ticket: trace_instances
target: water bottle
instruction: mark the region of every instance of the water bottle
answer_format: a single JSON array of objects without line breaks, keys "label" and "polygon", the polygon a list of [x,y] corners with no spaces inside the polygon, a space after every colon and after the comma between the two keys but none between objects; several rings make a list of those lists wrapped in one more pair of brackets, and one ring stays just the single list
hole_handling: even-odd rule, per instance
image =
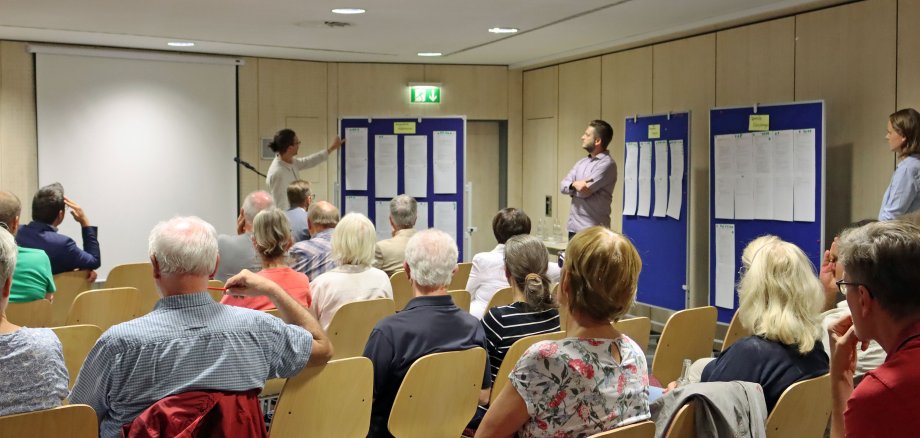
[{"label": "water bottle", "polygon": [[681,374],[676,383],[678,387],[682,387],[687,385],[690,383],[689,376],[689,372],[692,362],[690,359],[684,359],[683,361],[682,370]]}]

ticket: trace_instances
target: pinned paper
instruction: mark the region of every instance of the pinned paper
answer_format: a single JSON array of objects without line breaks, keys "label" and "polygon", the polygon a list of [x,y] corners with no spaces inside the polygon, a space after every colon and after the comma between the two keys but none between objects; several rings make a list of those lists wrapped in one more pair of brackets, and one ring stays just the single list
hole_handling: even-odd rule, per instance
[{"label": "pinned paper", "polygon": [[658,124],[648,125],[648,138],[651,139],[659,139],[660,137],[660,125]]},{"label": "pinned paper", "polygon": [[394,134],[416,134],[416,122],[394,122]]},{"label": "pinned paper", "polygon": [[769,131],[769,115],[759,115],[755,114],[749,116],[749,131]]},{"label": "pinned paper", "polygon": [[735,228],[734,224],[715,224],[716,238],[715,236],[716,248],[716,282],[715,305],[722,308],[730,309],[734,308],[735,272]]}]

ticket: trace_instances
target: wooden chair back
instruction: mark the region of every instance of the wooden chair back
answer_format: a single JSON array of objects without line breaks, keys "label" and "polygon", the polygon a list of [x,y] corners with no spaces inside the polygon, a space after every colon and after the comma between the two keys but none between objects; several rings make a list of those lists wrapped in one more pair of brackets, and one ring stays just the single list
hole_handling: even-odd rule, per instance
[{"label": "wooden chair back", "polygon": [[64,325],[70,308],[74,300],[78,294],[84,291],[90,290],[92,286],[87,276],[87,271],[71,271],[57,274],[53,276],[56,290],[52,304],[51,326],[57,326]]},{"label": "wooden chair back", "polygon": [[288,379],[284,386],[275,409],[270,432],[270,438],[280,438],[312,436],[322,437],[363,438],[368,434],[373,396],[373,363],[366,357],[353,357],[345,359],[333,360],[322,366],[308,366],[297,375]]},{"label": "wooden chair back", "polygon": [[388,430],[397,438],[459,437],[476,411],[486,362],[486,351],[478,347],[469,350],[434,353],[418,359],[409,369],[397,393],[388,421]]},{"label": "wooden chair back", "polygon": [[637,343],[644,353],[647,351],[650,338],[651,328],[651,322],[649,317],[635,317],[634,318],[624,319],[611,324],[616,328],[616,329],[630,338]]},{"label": "wooden chair back", "polygon": [[8,303],[5,312],[8,321],[16,325],[33,328],[48,327],[51,325],[52,317],[52,302],[46,299],[42,299],[29,302],[21,303]]},{"label": "wooden chair back", "polygon": [[599,433],[592,435],[586,438],[653,438],[655,433],[655,423],[651,421],[644,421],[630,425],[616,428],[612,430]]},{"label": "wooden chair back", "polygon": [[681,407],[673,417],[670,422],[667,430],[664,435],[664,438],[696,438],[695,413],[695,401],[691,401]]},{"label": "wooden chair back", "polygon": [[381,298],[347,303],[340,308],[334,315],[326,331],[334,348],[334,359],[340,359],[361,356],[370,334],[375,325],[382,319],[395,313],[395,305],[392,299]]},{"label": "wooden chair back", "polygon": [[[208,293],[214,301],[219,303],[222,299],[224,295],[223,291],[218,290],[208,289]],[[208,283],[208,288],[222,288],[225,284],[220,280],[214,279],[210,279]]]},{"label": "wooden chair back", "polygon": [[674,381],[680,376],[684,359],[696,360],[702,358],[711,357],[715,334],[717,313],[715,307],[709,306],[677,311],[668,320],[659,339],[652,365],[652,374],[663,384]]},{"label": "wooden chair back", "polygon": [[102,329],[97,326],[88,324],[54,327],[53,330],[61,342],[62,346],[64,361],[69,374],[70,379],[69,388],[73,387],[83,363],[91,350],[102,333]]},{"label": "wooden chair back", "polygon": [[472,267],[472,262],[464,262],[462,263],[458,263],[457,268],[457,272],[453,275],[450,283],[447,290],[453,290],[466,289],[466,288],[471,271]]},{"label": "wooden chair back", "polygon": [[490,403],[494,401],[508,381],[508,376],[523,353],[535,343],[546,340],[559,340],[565,337],[565,331],[528,336],[520,339],[513,343],[507,352],[493,382],[490,398]]},{"label": "wooden chair back", "polygon": [[742,325],[738,316],[738,312],[735,312],[726,332],[722,345],[721,350],[723,352],[735,342],[740,339],[752,335],[752,332]]},{"label": "wooden chair back", "polygon": [[280,311],[277,309],[270,309],[268,310],[264,310],[263,312],[270,315],[280,318]]},{"label": "wooden chair back", "polygon": [[66,325],[92,324],[97,326],[104,331],[112,326],[141,316],[147,312],[139,312],[139,306],[141,294],[134,287],[122,287],[118,288],[101,289],[82,292],[75,299],[68,314]]},{"label": "wooden chair back", "polygon": [[780,397],[769,416],[766,423],[767,438],[794,437],[811,437],[822,436],[828,423],[832,408],[832,401],[830,395],[830,380],[829,373],[818,377],[798,382],[788,387]]},{"label": "wooden chair back", "polygon": [[491,308],[509,305],[514,302],[514,296],[511,287],[506,287],[496,292],[489,301],[485,310],[487,313]]},{"label": "wooden chair back", "polygon": [[92,407],[80,404],[73,404],[50,409],[0,417],[0,438],[18,438],[22,437],[39,438],[57,438],[61,437],[82,438],[98,438],[98,420]]},{"label": "wooden chair back", "polygon": [[469,312],[471,303],[471,297],[470,293],[463,289],[457,290],[451,290],[447,293],[451,296],[454,303],[458,308],[462,309],[467,312]]},{"label": "wooden chair back", "polygon": [[140,316],[149,313],[160,298],[153,277],[153,268],[151,262],[144,262],[142,263],[132,263],[115,266],[110,272],[104,284],[104,288],[111,288],[132,287],[138,290],[139,294],[139,308]]},{"label": "wooden chair back", "polygon": [[396,311],[401,311],[414,296],[408,276],[405,271],[396,271],[390,278],[391,286],[393,293],[395,307]]}]

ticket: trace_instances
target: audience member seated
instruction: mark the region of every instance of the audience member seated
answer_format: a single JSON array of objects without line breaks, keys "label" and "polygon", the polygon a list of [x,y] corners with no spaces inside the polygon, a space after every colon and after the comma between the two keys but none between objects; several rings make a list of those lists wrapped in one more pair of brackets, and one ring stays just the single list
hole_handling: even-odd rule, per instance
[{"label": "audience member seated", "polygon": [[[920,359],[920,296],[917,292],[920,276],[920,226],[903,221],[884,221],[845,231],[841,236],[839,244],[840,260],[844,268],[844,278],[837,283],[849,304],[852,315],[842,317],[830,330],[832,351],[831,355],[832,437],[892,437],[915,436],[920,428],[920,397],[920,373],[916,372]],[[859,342],[877,341],[887,354],[887,360],[876,369],[868,371],[855,389],[853,385],[854,359]]]},{"label": "audience member seated", "polygon": [[307,223],[307,211],[315,196],[311,191],[309,182],[302,180],[296,180],[287,187],[287,197],[290,207],[285,213],[289,222],[294,242],[297,242],[310,239],[310,236]]},{"label": "audience member seated", "polygon": [[309,240],[297,242],[293,246],[290,251],[293,262],[293,269],[304,274],[310,279],[314,279],[323,273],[335,267],[335,262],[332,255],[331,237],[340,217],[338,209],[332,204],[325,201],[320,201],[311,205],[308,211],[308,228],[311,236]]},{"label": "audience member seated", "polygon": [[405,248],[408,241],[416,232],[415,227],[417,216],[417,202],[413,197],[403,194],[393,198],[390,202],[389,222],[392,232],[392,238],[379,241],[376,245],[374,266],[382,270],[389,276],[401,269],[405,258]]},{"label": "audience member seated", "polygon": [[218,235],[219,266],[215,278],[224,282],[244,269],[256,272],[261,269],[260,261],[253,247],[252,240],[252,230],[254,217],[261,211],[274,206],[272,196],[264,191],[256,191],[247,195],[240,210],[237,220],[237,235]]},{"label": "audience member seated", "polygon": [[[43,299],[52,299],[56,288],[51,271],[50,261],[46,253],[42,250],[17,246],[17,253],[16,264],[12,277],[12,284],[8,301],[14,303],[28,302]],[[20,200],[13,193],[6,191],[0,191],[0,225],[15,236],[18,228],[21,209]]]},{"label": "audience member seated", "polygon": [[[493,218],[492,225],[493,232],[498,244],[492,251],[480,253],[474,255],[470,274],[466,288],[471,295],[470,313],[478,318],[482,318],[489,301],[495,293],[502,289],[510,287],[505,275],[504,258],[505,244],[508,239],[516,235],[529,234],[531,230],[531,220],[523,211],[513,208],[506,208],[499,211]],[[547,273],[551,282],[559,282],[559,268],[557,263],[549,263]]]},{"label": "audience member seated", "polygon": [[[391,437],[387,427],[388,418],[398,390],[410,367],[416,360],[426,355],[439,352],[465,350],[477,347],[486,348],[486,341],[482,326],[478,320],[456,306],[447,292],[451,277],[457,268],[458,250],[453,238],[442,231],[430,229],[418,233],[410,239],[406,247],[406,259],[403,266],[408,276],[415,296],[401,312],[380,321],[372,331],[363,354],[374,363],[374,396],[369,438]],[[483,370],[483,380],[480,404],[487,403],[491,380],[487,365]]]},{"label": "audience member seated", "polygon": [[[285,213],[276,208],[269,208],[258,213],[253,221],[252,244],[261,261],[261,270],[256,274],[275,282],[286,292],[306,308],[311,306],[311,296],[309,280],[304,274],[295,271],[288,266],[286,254],[292,243],[289,225]],[[276,307],[267,296],[245,297],[238,297],[225,294],[220,303],[258,310],[270,310]]]},{"label": "audience member seated", "polygon": [[12,235],[4,229],[0,229],[0,283],[2,287],[0,298],[0,366],[4,375],[0,380],[0,416],[52,408],[61,405],[62,401],[68,394],[69,375],[64,362],[61,343],[52,330],[45,328],[22,328],[11,323],[7,320],[5,312],[8,305],[13,272],[17,256],[17,249]]},{"label": "audience member seated", "polygon": [[337,225],[331,239],[332,255],[336,264],[335,268],[320,275],[311,281],[311,288],[313,295],[313,305],[310,310],[317,318],[324,329],[328,327],[338,309],[349,302],[382,298],[393,298],[392,286],[387,275],[382,271],[371,266],[374,256],[374,247],[376,239],[376,231],[369,219],[359,213],[348,213]]},{"label": "audience member seated", "polygon": [[94,409],[100,422],[100,438],[120,437],[122,425],[130,423],[146,409],[164,397],[194,390],[209,390],[235,392],[262,388],[267,379],[294,376],[307,364],[323,364],[332,356],[332,347],[316,320],[295,300],[274,282],[245,270],[227,281],[228,294],[246,296],[267,296],[279,310],[280,319],[263,312],[215,303],[206,290],[209,277],[216,271],[218,259],[217,233],[211,225],[196,217],[178,217],[156,225],[150,234],[148,250],[158,291],[162,296],[153,311],[142,317],[116,325],[104,332],[89,354],[78,376],[70,398],[71,403],[89,404]]},{"label": "audience member seated", "polygon": [[627,312],[635,297],[642,260],[627,237],[597,226],[578,232],[569,243],[558,295],[559,305],[568,309],[567,337],[558,341],[537,342],[523,354],[509,377],[509,385],[505,386],[489,409],[475,437],[507,437],[517,433],[519,437],[585,436],[648,419],[650,415],[648,400],[648,374],[645,355],[635,342],[615,329],[609,322],[617,320]]},{"label": "audience member seated", "polygon": [[715,360],[706,365],[701,376],[701,382],[747,381],[760,384],[763,389],[767,408],[770,412],[786,388],[799,381],[820,376],[828,372],[828,356],[820,343],[819,313],[823,300],[823,289],[806,255],[796,246],[773,236],[762,236],[749,243],[742,254],[742,262],[745,269],[738,287],[739,301],[738,316],[742,325],[754,334],[734,343]]},{"label": "audience member seated", "polygon": [[[97,237],[98,228],[91,225],[83,209],[77,204],[65,196],[63,186],[57,182],[39,189],[33,197],[32,206],[32,222],[20,228],[16,235],[17,244],[23,247],[43,250],[50,259],[52,275],[75,270],[87,270],[91,283],[96,277],[95,269],[99,268],[101,261],[100,249]],[[72,217],[81,225],[83,249],[79,248],[73,239],[57,232],[57,227],[63,222],[65,215],[65,207],[69,207]]]}]

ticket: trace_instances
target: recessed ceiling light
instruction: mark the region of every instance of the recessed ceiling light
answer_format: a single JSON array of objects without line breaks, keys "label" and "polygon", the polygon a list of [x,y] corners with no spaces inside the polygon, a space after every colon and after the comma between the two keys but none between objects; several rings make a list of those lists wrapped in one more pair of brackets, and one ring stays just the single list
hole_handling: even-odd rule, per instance
[{"label": "recessed ceiling light", "polygon": [[332,13],[339,14],[361,14],[366,12],[366,10],[365,9],[357,8],[338,8],[332,10]]},{"label": "recessed ceiling light", "polygon": [[166,43],[170,46],[175,47],[191,47],[195,45],[195,43],[194,42],[182,41],[173,41]]},{"label": "recessed ceiling light", "polygon": [[418,52],[417,55],[423,57],[435,57],[442,56],[442,52]]},{"label": "recessed ceiling light", "polygon": [[514,33],[518,32],[518,28],[511,28],[493,27],[495,28],[490,28],[488,31],[492,33],[499,34],[503,34]]}]

